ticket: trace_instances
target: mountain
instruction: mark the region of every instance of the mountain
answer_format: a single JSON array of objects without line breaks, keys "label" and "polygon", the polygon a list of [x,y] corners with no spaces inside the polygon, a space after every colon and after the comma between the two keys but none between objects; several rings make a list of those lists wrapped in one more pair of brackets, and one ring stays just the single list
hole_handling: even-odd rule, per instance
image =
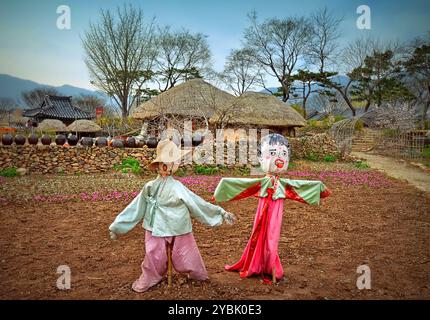
[{"label": "mountain", "polygon": [[[300,98],[302,95],[302,90],[300,87],[300,83],[296,81],[293,82],[293,87],[295,87],[294,91],[290,94],[290,98],[287,100],[291,104],[301,104],[302,99]],[[349,77],[345,75],[336,75],[331,78],[333,82],[340,84],[344,87],[349,81]],[[309,97],[308,103],[306,108],[310,110],[313,109],[318,109],[319,106],[317,104],[316,106],[312,105],[312,99],[310,99],[318,93],[312,92]],[[324,89],[327,90],[327,88],[324,88],[317,83],[313,83],[311,86],[311,91],[322,90]],[[269,87],[268,90],[273,93],[277,92],[278,87]],[[259,92],[269,94],[269,93],[265,88]],[[330,91],[335,92],[332,88]],[[296,95],[296,97],[293,96]],[[306,90],[307,93],[307,89]]]},{"label": "mountain", "polygon": [[29,91],[38,88],[43,87],[47,87],[55,89],[61,94],[67,96],[73,96],[75,97],[81,94],[90,95],[95,95],[103,100],[107,100],[106,95],[101,92],[90,90],[69,85],[58,86],[54,86],[42,84],[29,80],[23,79],[9,75],[5,74],[0,74],[0,98],[10,98],[14,100],[19,102],[21,98],[21,93],[24,91]]}]

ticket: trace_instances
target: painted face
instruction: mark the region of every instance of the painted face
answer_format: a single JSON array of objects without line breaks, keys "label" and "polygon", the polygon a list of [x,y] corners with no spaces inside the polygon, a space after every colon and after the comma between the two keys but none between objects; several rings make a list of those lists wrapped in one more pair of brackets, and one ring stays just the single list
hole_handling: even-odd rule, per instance
[{"label": "painted face", "polygon": [[179,167],[179,163],[168,162],[170,163],[159,162],[158,165],[158,172],[161,176],[165,177],[166,176],[171,175],[177,171]]},{"label": "painted face", "polygon": [[282,144],[275,144],[271,145],[268,143],[263,143],[261,149],[261,153],[260,162],[262,170],[266,173],[273,174],[278,174],[282,172],[287,170],[289,162],[289,151],[288,147]]}]

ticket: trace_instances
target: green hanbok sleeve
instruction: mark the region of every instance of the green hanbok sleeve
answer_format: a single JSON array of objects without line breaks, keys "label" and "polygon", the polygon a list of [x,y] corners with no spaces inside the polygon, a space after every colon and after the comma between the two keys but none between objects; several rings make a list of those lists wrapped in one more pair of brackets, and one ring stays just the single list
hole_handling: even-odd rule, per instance
[{"label": "green hanbok sleeve", "polygon": [[226,211],[219,206],[210,203],[206,201],[199,196],[194,193],[181,183],[178,183],[178,189],[177,191],[179,196],[186,206],[192,217],[197,219],[200,223],[206,224],[210,226],[218,226],[222,224]]},{"label": "green hanbok sleeve", "polygon": [[109,226],[109,230],[117,234],[124,234],[128,232],[136,226],[144,217],[146,209],[146,197],[145,186],[143,189],[132,201],[115,219],[111,225]]},{"label": "green hanbok sleeve", "polygon": [[214,200],[218,202],[222,202],[242,199],[248,197],[256,195],[262,190],[262,185],[270,183],[270,179],[266,178],[222,178],[217,187],[214,193]]},{"label": "green hanbok sleeve", "polygon": [[285,190],[285,198],[309,204],[316,205],[320,203],[320,199],[327,197],[332,193],[321,181],[301,180],[293,180],[284,178],[280,178],[280,182],[282,186]]}]

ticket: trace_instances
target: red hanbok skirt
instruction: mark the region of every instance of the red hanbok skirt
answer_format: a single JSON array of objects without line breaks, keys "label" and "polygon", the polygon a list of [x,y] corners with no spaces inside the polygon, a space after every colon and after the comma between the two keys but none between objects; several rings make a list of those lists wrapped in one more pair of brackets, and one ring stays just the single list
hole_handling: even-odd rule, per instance
[{"label": "red hanbok skirt", "polygon": [[[231,271],[240,271],[240,277],[248,277],[252,275],[262,275],[265,282],[269,282],[272,277],[274,268],[276,268],[275,273],[277,279],[283,278],[283,270],[278,253],[278,246],[282,221],[283,207],[284,199],[272,200],[271,193],[265,198],[260,198],[257,209],[251,236],[244,251],[240,260],[233,265],[226,265],[225,269]],[[271,276],[267,278],[265,275]]]}]

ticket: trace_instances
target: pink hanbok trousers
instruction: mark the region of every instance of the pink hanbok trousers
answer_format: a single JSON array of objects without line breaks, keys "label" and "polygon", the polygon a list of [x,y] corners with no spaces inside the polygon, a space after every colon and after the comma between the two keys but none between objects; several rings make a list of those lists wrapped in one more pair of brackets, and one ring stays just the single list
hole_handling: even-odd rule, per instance
[{"label": "pink hanbok trousers", "polygon": [[132,286],[133,290],[137,292],[144,292],[161,281],[163,277],[167,272],[167,253],[166,244],[173,241],[172,260],[173,267],[177,272],[184,273],[188,273],[189,279],[204,280],[208,279],[208,275],[198,248],[192,233],[188,233],[183,235],[172,237],[154,237],[150,231],[145,231],[145,248],[146,254],[141,266],[142,272],[140,278],[135,281]]}]

